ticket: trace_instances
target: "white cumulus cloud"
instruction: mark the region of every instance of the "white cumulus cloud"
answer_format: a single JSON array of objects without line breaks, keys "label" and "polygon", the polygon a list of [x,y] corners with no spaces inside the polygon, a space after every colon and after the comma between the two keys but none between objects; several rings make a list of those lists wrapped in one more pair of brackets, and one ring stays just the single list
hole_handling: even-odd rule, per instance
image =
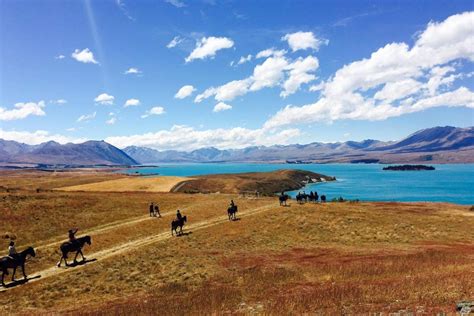
[{"label": "white cumulus cloud", "polygon": [[101,93],[103,94],[98,95],[94,100],[97,104],[106,105],[112,105],[114,102],[115,97],[106,93]]},{"label": "white cumulus cloud", "polygon": [[232,109],[232,106],[227,104],[223,102],[220,102],[214,106],[213,112],[219,112]]},{"label": "white cumulus cloud", "polygon": [[299,129],[272,130],[258,129],[250,129],[239,127],[224,129],[220,128],[218,129],[198,130],[192,127],[179,125],[175,125],[170,130],[161,130],[154,132],[125,136],[109,137],[104,140],[120,148],[123,148],[131,145],[148,147],[159,150],[191,150],[213,146],[221,149],[238,148],[242,148],[250,146],[255,146],[281,144],[288,144],[300,135]]},{"label": "white cumulus cloud", "polygon": [[262,64],[256,66],[253,73],[252,78],[253,82],[249,90],[256,91],[266,87],[273,87],[279,84],[283,78],[284,74],[284,71],[288,65],[287,59],[283,57],[268,57]]},{"label": "white cumulus cloud", "polygon": [[7,121],[23,119],[29,116],[43,116],[46,114],[43,109],[45,108],[45,102],[43,101],[36,102],[38,103],[32,102],[20,103],[16,103],[12,109],[7,109],[0,106],[0,121]]},{"label": "white cumulus cloud", "polygon": [[196,96],[194,102],[198,103],[210,97],[214,96],[215,100],[222,102],[231,101],[237,97],[245,95],[249,92],[277,86],[282,86],[284,90],[282,91],[281,96],[285,97],[297,91],[302,85],[316,79],[315,75],[311,73],[315,71],[319,65],[317,58],[310,56],[304,59],[300,58],[293,62],[282,55],[270,54],[270,57],[266,58],[264,62],[254,67],[253,74],[244,79],[238,80],[234,80],[217,87],[211,87]]},{"label": "white cumulus cloud", "polygon": [[300,31],[295,33],[287,34],[281,38],[282,40],[287,41],[289,46],[292,50],[294,52],[298,50],[302,50],[311,49],[318,51],[321,45],[328,45],[328,40],[319,39],[311,32],[304,32]]},{"label": "white cumulus cloud", "polygon": [[237,63],[238,65],[243,64],[247,62],[251,61],[253,56],[250,54],[246,56],[241,56],[238,62]]},{"label": "white cumulus cloud", "polygon": [[181,87],[175,95],[174,98],[181,99],[191,96],[196,89],[191,85],[186,85],[182,87]]},{"label": "white cumulus cloud", "polygon": [[196,44],[195,48],[185,60],[187,63],[192,61],[196,59],[204,59],[210,57],[214,57],[219,50],[225,49],[233,47],[234,43],[231,39],[224,37],[216,37],[210,36],[212,37],[204,37],[199,40]]},{"label": "white cumulus cloud", "polygon": [[98,63],[95,59],[93,53],[88,48],[82,49],[84,50],[76,49],[71,55],[71,57],[79,62],[85,63],[89,63],[98,64]]},{"label": "white cumulus cloud", "polygon": [[134,98],[126,100],[125,104],[124,102],[124,107],[137,106],[139,106],[141,103],[139,99],[135,99]]},{"label": "white cumulus cloud", "polygon": [[260,51],[261,52],[257,53],[256,58],[266,58],[272,56],[276,57],[280,57],[284,56],[287,52],[286,50],[278,50],[274,48],[270,48]]},{"label": "white cumulus cloud", "polygon": [[131,67],[125,71],[124,74],[141,74],[142,72],[142,71],[135,67]]},{"label": "white cumulus cloud", "polygon": [[285,97],[289,96],[299,90],[302,84],[308,83],[316,79],[316,76],[311,72],[315,72],[319,66],[319,62],[317,58],[312,56],[309,56],[305,58],[300,58],[295,61],[288,66],[289,71],[289,75],[288,79],[284,82],[283,86],[284,90],[280,94],[280,96]]},{"label": "white cumulus cloud", "polygon": [[161,115],[165,113],[165,111],[164,107],[158,106],[154,106],[156,107],[153,107],[140,117],[142,118],[146,118],[152,115]]},{"label": "white cumulus cloud", "polygon": [[314,86],[314,90],[320,91],[321,97],[314,103],[301,106],[287,106],[278,112],[265,123],[265,128],[272,128],[289,124],[295,124],[346,119],[359,120],[380,120],[441,106],[474,108],[474,93],[464,86],[453,88],[453,81],[467,77],[471,74],[463,74],[456,69],[459,60],[474,61],[474,32],[472,32],[472,22],[474,18],[474,11],[454,15],[441,22],[431,22],[424,31],[420,33],[415,43],[411,48],[405,43],[390,43],[372,53],[370,57],[355,61],[342,67],[326,81]]}]

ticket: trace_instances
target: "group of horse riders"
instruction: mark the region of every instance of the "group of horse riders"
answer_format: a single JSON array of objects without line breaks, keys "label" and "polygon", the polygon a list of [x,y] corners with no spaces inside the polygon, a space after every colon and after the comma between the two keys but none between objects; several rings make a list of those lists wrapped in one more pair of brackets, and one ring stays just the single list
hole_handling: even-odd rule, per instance
[{"label": "group of horse riders", "polygon": [[[14,240],[10,240],[8,248],[8,254],[6,257],[0,258],[0,269],[3,270],[1,284],[4,285],[4,276],[8,274],[8,269],[10,268],[14,269],[12,280],[13,282],[17,267],[21,267],[25,280],[27,279],[24,267],[27,255],[36,256],[34,249],[31,247],[19,254],[16,249]],[[62,256],[57,266],[60,267],[62,260],[64,260],[67,267],[67,253],[76,251],[76,255],[74,259],[75,263],[79,253],[85,262],[85,258],[81,250],[85,243],[91,245],[91,240],[90,236],[87,236],[77,239],[76,235],[79,229],[77,228],[68,229],[68,242],[63,243],[59,248],[62,252]],[[187,217],[182,215],[179,208],[176,213],[176,219],[172,221],[171,229],[178,235],[183,233],[182,228],[187,220]],[[233,200],[231,200],[228,209],[229,219],[236,219],[235,214],[237,211],[237,207]],[[151,202],[149,207],[150,211],[150,216],[157,216],[161,217],[159,206]],[[178,233],[177,228],[181,228]]]},{"label": "group of horse riders", "polygon": [[[8,251],[8,256],[7,256],[9,259],[17,261],[18,259],[18,253],[15,246],[15,243],[12,239],[9,244]],[[73,228],[75,229],[70,229],[68,232],[68,238],[70,243],[72,244],[76,243],[76,239],[75,234],[77,233],[78,229],[79,228]]]},{"label": "group of horse riders", "polygon": [[306,192],[304,190],[303,193],[299,192],[296,196],[296,200],[301,203],[304,199],[305,202],[309,200],[311,202],[318,202],[319,198],[320,198],[323,203],[326,201],[326,196],[324,195],[319,196],[317,192],[310,191],[310,193],[308,194],[304,193]]},{"label": "group of horse riders", "polygon": [[[35,256],[35,250],[31,247],[20,253],[18,253],[15,246],[15,242],[11,239],[8,249],[8,256],[0,258],[0,267],[3,271],[1,283],[4,285],[3,279],[8,273],[7,268],[13,268],[14,270],[12,280],[14,280],[15,271],[18,266],[21,266],[25,280],[26,276],[24,270],[25,259],[27,255]],[[75,262],[79,253],[81,255],[84,261],[85,259],[81,250],[85,243],[91,245],[91,240],[90,236],[84,236],[78,240],[75,236],[79,229],[77,228],[73,228],[68,231],[68,242],[63,243],[60,247],[62,253],[62,257],[58,264],[59,268],[63,259],[67,265],[67,253],[76,251]],[[176,232],[176,235],[183,234],[182,228],[187,220],[187,217],[181,214],[180,210],[177,210],[176,215],[176,219],[172,221],[171,228],[171,233]],[[302,193],[300,192],[296,197],[297,201],[307,200],[314,201],[318,201],[318,193],[310,191],[310,194]],[[236,220],[237,206],[232,199],[229,205],[228,212],[229,220]],[[150,216],[157,216],[161,217],[159,206],[151,202],[149,208],[150,212]],[[289,196],[282,192],[280,196],[280,204],[285,203]],[[326,198],[323,194],[321,197],[321,202],[325,202]],[[181,230],[178,232],[178,227]]]},{"label": "group of horse riders", "polygon": [[155,206],[153,202],[150,202],[149,209],[150,217],[157,217],[157,216],[161,218],[162,216],[161,217],[159,206],[156,204]]}]

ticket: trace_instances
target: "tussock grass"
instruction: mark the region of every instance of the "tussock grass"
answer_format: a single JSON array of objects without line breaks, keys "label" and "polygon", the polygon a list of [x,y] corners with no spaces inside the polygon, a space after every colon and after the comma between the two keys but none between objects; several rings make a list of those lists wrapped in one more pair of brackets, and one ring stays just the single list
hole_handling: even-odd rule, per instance
[{"label": "tussock grass", "polygon": [[[42,192],[0,193],[0,200],[2,229],[18,235],[19,248],[30,243],[41,246],[37,258],[27,264],[29,271],[38,271],[56,262],[55,249],[69,227],[78,226],[92,235],[94,245],[86,250],[86,255],[128,242],[138,241],[149,236],[169,231],[169,223],[176,208],[181,208],[194,224],[224,216],[227,204],[232,197],[239,204],[240,215],[251,209],[268,206],[268,211],[245,217],[235,222],[224,221],[179,238],[175,237],[141,247],[132,247],[125,252],[40,281],[24,285],[0,294],[0,314],[66,313],[88,315],[158,315],[235,313],[294,314],[307,313],[326,314],[382,312],[386,314],[402,310],[430,314],[440,312],[453,313],[456,301],[473,299],[474,295],[474,232],[474,218],[467,207],[449,204],[411,203],[335,203],[299,205],[293,202],[290,207],[279,207],[275,198],[241,199],[234,195],[195,195],[160,193]],[[159,202],[163,213],[172,212],[161,219],[147,218],[149,201]]]}]

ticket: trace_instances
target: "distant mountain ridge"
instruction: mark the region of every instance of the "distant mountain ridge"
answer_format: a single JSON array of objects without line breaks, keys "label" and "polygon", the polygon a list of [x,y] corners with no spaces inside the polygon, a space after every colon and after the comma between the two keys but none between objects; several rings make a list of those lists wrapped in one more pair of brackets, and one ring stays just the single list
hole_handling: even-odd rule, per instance
[{"label": "distant mountain ridge", "polygon": [[274,162],[299,161],[323,163],[336,162],[345,162],[420,163],[424,162],[441,163],[474,163],[474,127],[460,128],[449,126],[435,127],[418,131],[399,141],[387,142],[370,139],[358,142],[352,141],[333,143],[319,143],[267,146],[256,146],[239,149],[220,150],[213,147],[199,149],[188,152],[171,150],[167,151],[160,151],[144,147],[130,146],[122,149],[136,160],[143,164],[152,163],[208,162]]},{"label": "distant mountain ridge", "polygon": [[138,162],[118,148],[103,141],[89,141],[79,144],[68,143],[63,145],[53,141],[42,143],[38,145],[31,145],[0,139],[0,162],[15,164],[36,164],[59,165],[137,165]]},{"label": "distant mountain ridge", "polygon": [[122,150],[103,141],[89,141],[79,144],[68,143],[63,145],[53,141],[46,142],[38,145],[29,145],[17,142],[0,139],[0,164],[54,165],[77,166],[107,165],[116,166],[158,163],[249,162],[330,163],[415,163],[420,164],[427,163],[474,163],[474,127],[460,128],[447,126],[426,129],[418,131],[399,141],[386,142],[370,139],[358,142],[354,141],[331,143],[319,143],[265,146],[253,146],[240,149],[230,149],[222,150],[212,147],[198,149],[189,152],[172,150],[160,151],[144,147],[132,146],[127,147]]}]

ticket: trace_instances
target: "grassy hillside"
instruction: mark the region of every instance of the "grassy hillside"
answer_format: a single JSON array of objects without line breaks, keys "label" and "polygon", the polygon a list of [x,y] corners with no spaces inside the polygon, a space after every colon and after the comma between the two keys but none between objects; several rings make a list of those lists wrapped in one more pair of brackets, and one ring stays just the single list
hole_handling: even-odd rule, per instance
[{"label": "grassy hillside", "polygon": [[[37,248],[37,257],[28,261],[27,268],[30,277],[41,275],[28,283],[6,290],[0,287],[0,314],[31,314],[69,312],[84,315],[175,314],[246,313],[257,312],[275,314],[304,313],[339,314],[343,313],[421,311],[430,314],[441,312],[453,313],[456,301],[474,298],[474,232],[474,213],[467,207],[449,204],[427,203],[335,203],[299,205],[292,201],[290,207],[280,207],[275,198],[246,199],[230,194],[192,195],[188,194],[132,192],[127,193],[19,191],[15,193],[0,193],[0,220],[3,230],[16,234],[19,251],[30,244]],[[80,227],[80,233],[92,235],[92,245],[85,248],[86,258],[97,260],[78,267],[54,268],[58,259],[57,248],[66,235],[67,228]],[[169,225],[178,207],[189,219],[183,237],[171,237]],[[239,221],[229,222],[225,210],[231,198],[239,205]],[[164,218],[148,218],[147,207],[150,201],[159,202]],[[6,249],[8,240],[3,239],[0,249]]]},{"label": "grassy hillside", "polygon": [[236,194],[246,192],[254,192],[258,191],[261,195],[272,195],[278,192],[301,189],[305,184],[305,181],[331,181],[335,180],[334,178],[308,171],[298,170],[280,170],[269,172],[260,172],[232,174],[222,174],[198,176],[191,180],[179,184],[172,189],[173,192],[196,193],[231,193]]}]

